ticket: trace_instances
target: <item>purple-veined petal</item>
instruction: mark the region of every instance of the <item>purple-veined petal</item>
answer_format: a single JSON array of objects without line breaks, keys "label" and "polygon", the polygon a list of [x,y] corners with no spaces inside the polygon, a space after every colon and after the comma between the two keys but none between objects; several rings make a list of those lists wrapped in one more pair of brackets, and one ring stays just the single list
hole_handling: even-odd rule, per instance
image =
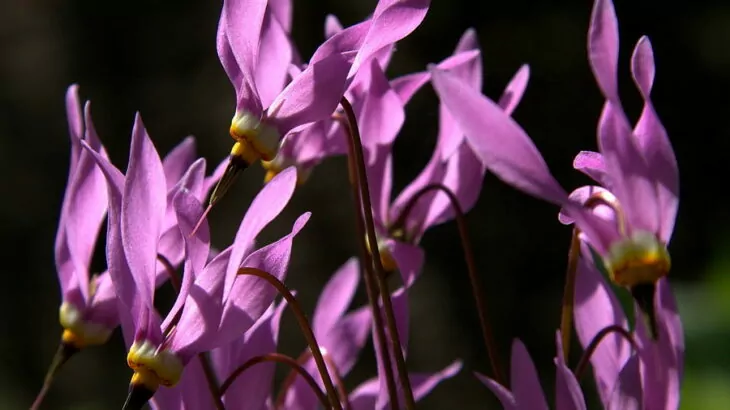
[{"label": "purple-veined petal", "polygon": [[389,145],[393,143],[399,132],[405,120],[405,110],[398,95],[391,89],[388,81],[377,60],[373,60],[369,67],[370,75],[368,92],[361,111],[358,123],[360,130],[362,143],[366,146],[381,145]]},{"label": "purple-veined petal", "polygon": [[525,132],[499,107],[465,82],[449,73],[431,67],[434,86],[440,98],[465,134],[467,140],[489,170],[507,183],[527,193],[560,205],[566,202],[568,195],[550,173],[542,157]]},{"label": "purple-veined petal", "polygon": [[220,321],[222,309],[223,275],[231,253],[230,247],[220,253],[208,263],[200,274],[195,277],[195,281],[191,287],[186,298],[177,328],[184,331],[176,331],[170,342],[170,350],[177,352],[178,356],[189,359],[199,352],[211,350],[224,343],[217,344],[215,339]]},{"label": "purple-veined petal", "polygon": [[196,143],[194,137],[188,136],[168,153],[162,161],[165,175],[168,186],[172,186],[178,181],[179,181],[196,159]]},{"label": "purple-veined petal", "polygon": [[309,65],[300,75],[293,79],[272,103],[267,111],[266,115],[276,126],[281,135],[285,135],[289,131],[298,126],[326,118],[335,110],[345,91],[345,81],[349,64],[338,54],[333,54]]},{"label": "purple-veined petal", "polygon": [[360,66],[368,62],[372,55],[386,46],[394,43],[404,38],[419,26],[425,17],[430,4],[430,0],[380,0],[377,5],[372,18],[372,23],[362,44],[357,53],[348,77],[354,76]]},{"label": "purple-veined petal", "polygon": [[518,408],[516,399],[512,393],[506,388],[494,380],[483,375],[475,372],[475,376],[487,387],[495,394],[502,405],[504,410],[517,410]]},{"label": "purple-veined petal", "polygon": [[[277,306],[272,305],[264,314],[243,336],[224,346],[212,351],[211,358],[218,372],[219,380],[224,381],[239,367],[253,357],[276,352],[280,319],[287,304],[283,301]],[[230,386],[223,398],[227,407],[242,410],[258,410],[266,408],[265,404],[271,393],[275,367],[275,363],[259,363],[240,374]]]},{"label": "purple-veined petal", "polygon": [[[224,303],[224,308],[218,331],[217,340],[219,344],[224,344],[244,332],[257,321],[271,303],[277,294],[276,289],[268,282],[260,278],[250,275],[237,275],[228,299]],[[257,250],[249,255],[240,266],[244,267],[255,268],[269,273],[280,280],[285,278],[294,238],[305,225],[311,215],[305,212],[295,222],[290,233],[275,242]]]},{"label": "purple-veined petal", "polygon": [[659,225],[659,210],[657,202],[657,192],[645,160],[637,145],[636,140],[623,113],[610,102],[606,102],[599,122],[598,133],[600,151],[603,157],[608,177],[611,181],[611,191],[618,199],[629,223],[631,228],[640,229],[650,232],[657,232]]},{"label": "purple-veined petal", "polygon": [[357,258],[351,258],[336,271],[321,292],[312,317],[312,325],[315,335],[323,335],[333,328],[342,317],[348,308],[351,302],[359,283],[360,270]]},{"label": "purple-veined petal", "polygon": [[177,314],[183,307],[191,287],[198,274],[202,272],[208,259],[210,247],[210,234],[207,220],[203,220],[194,236],[190,236],[196,224],[203,214],[203,206],[189,190],[181,189],[173,199],[173,203],[181,236],[185,245],[185,267],[181,287],[175,302],[161,326],[163,329],[167,328]]},{"label": "purple-veined petal", "polygon": [[153,301],[154,296],[158,243],[167,205],[166,195],[167,191],[164,170],[158,154],[144,127],[141,118],[137,115],[134,126],[130,151],[130,158],[123,192],[121,210],[121,236],[124,253],[129,264],[129,269],[137,285],[137,296],[150,310],[154,310]]},{"label": "purple-veined petal", "polygon": [[218,25],[216,36],[216,49],[223,68],[235,89],[237,100],[239,99],[239,89],[243,80],[243,75],[234,54],[226,32],[227,28],[227,23],[225,6],[221,9],[221,14]]},{"label": "purple-veined petal", "polygon": [[638,355],[633,355],[626,363],[617,375],[612,390],[608,396],[603,402],[606,409],[611,410],[637,410],[644,409],[643,405],[641,376],[640,375]]},{"label": "purple-veined petal", "polygon": [[225,276],[223,301],[227,300],[236,277],[236,273],[247,254],[252,251],[256,236],[275,218],[279,215],[292,196],[296,185],[296,171],[295,167],[289,167],[273,178],[269,183],[265,185],[251,203],[240,225],[232,246],[231,254]]},{"label": "purple-veined petal", "polygon": [[393,240],[389,240],[388,243],[389,250],[397,265],[399,270],[405,287],[409,287],[413,284],[423,268],[425,257],[423,249],[415,245]]},{"label": "purple-veined petal", "polygon": [[255,76],[256,86],[261,99],[262,105],[265,107],[272,103],[276,97],[283,89],[288,76],[288,72],[289,66],[292,61],[293,52],[290,39],[281,24],[274,15],[272,8],[265,14],[260,43],[259,57],[256,68]]},{"label": "purple-veined petal", "polygon": [[603,157],[600,153],[591,151],[580,151],[576,156],[573,162],[573,168],[583,173],[601,185],[605,186],[608,189],[610,189],[610,182],[606,176],[606,169]]},{"label": "purple-veined petal", "polygon": [[504,110],[506,114],[511,115],[516,108],[524,94],[530,75],[529,65],[523,64],[518,70],[512,78],[503,92],[497,104]]},{"label": "purple-veined petal", "polygon": [[517,409],[524,410],[528,410],[549,409],[545,399],[536,368],[526,348],[522,342],[515,338],[512,345],[511,364],[511,372],[510,383],[514,397],[517,403]]},{"label": "purple-veined petal", "polygon": [[563,354],[563,346],[560,331],[556,331],[556,340],[557,356],[554,361],[556,366],[556,393],[555,404],[556,410],[586,410],[586,406],[585,399],[578,381],[572,371],[567,367],[565,358]]},{"label": "purple-veined petal", "polygon": [[[575,302],[574,315],[576,332],[581,345],[586,348],[602,329],[612,325],[628,326],[627,320],[619,302],[609,285],[588,258],[592,257],[584,245],[578,265],[575,288]],[[631,353],[631,346],[625,339],[615,334],[606,336],[596,349],[591,358],[591,362],[596,381],[597,389],[604,403],[608,401],[619,373],[626,363]]]},{"label": "purple-veined petal", "polygon": [[595,0],[592,11],[588,39],[588,51],[590,64],[598,84],[606,98],[614,104],[620,107],[617,82],[617,71],[619,48],[618,24],[612,0]]},{"label": "purple-veined petal", "polygon": [[320,61],[337,53],[350,56],[353,52],[357,52],[360,47],[372,24],[372,20],[367,20],[341,30],[331,36],[315,50],[310,61],[310,65]]},{"label": "purple-veined petal", "polygon": [[[84,150],[81,154],[77,167],[66,198],[68,203],[64,220],[68,250],[70,256],[78,287],[84,300],[89,301],[89,271],[91,260],[96,244],[100,228],[104,220],[107,211],[108,199],[105,177],[89,151]],[[68,283],[62,283],[62,289],[67,287]]]},{"label": "purple-veined petal", "polygon": [[233,54],[244,77],[252,78],[258,61],[259,49],[266,8],[268,0],[225,0],[222,15],[225,14],[225,31]]},{"label": "purple-veined petal", "polygon": [[635,127],[634,132],[639,142],[639,146],[656,183],[658,205],[661,211],[659,232],[659,236],[665,243],[669,242],[673,229],[678,207],[679,191],[679,176],[676,158],[667,134],[656,113],[650,99],[650,94],[653,83],[655,68],[652,48],[648,38],[644,36],[638,42],[632,55],[632,76],[644,99],[644,107],[640,118]]}]

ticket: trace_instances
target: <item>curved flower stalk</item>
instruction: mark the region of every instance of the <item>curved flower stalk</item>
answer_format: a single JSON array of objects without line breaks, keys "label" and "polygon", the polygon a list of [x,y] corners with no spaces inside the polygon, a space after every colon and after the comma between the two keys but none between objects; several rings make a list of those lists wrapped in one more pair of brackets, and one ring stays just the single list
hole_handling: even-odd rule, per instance
[{"label": "curved flower stalk", "polygon": [[[312,329],[324,355],[328,369],[334,380],[345,377],[356,363],[359,354],[366,342],[371,330],[372,317],[368,306],[346,313],[359,283],[360,270],[356,259],[350,259],[336,271],[321,293],[313,314]],[[313,410],[318,408],[319,402],[309,385],[300,376],[285,382],[284,408],[288,410]],[[298,360],[307,371],[315,378],[321,389],[325,388],[310,352],[306,349]]]},{"label": "curved flower stalk", "polygon": [[228,169],[211,200],[211,204],[221,197],[239,171],[259,159],[270,161],[274,159],[282,138],[295,128],[327,118],[333,113],[348,86],[361,66],[368,63],[379,50],[396,42],[412,32],[424,18],[430,1],[380,0],[372,17],[332,36],[317,49],[305,67],[291,65],[295,53],[286,32],[265,0],[226,0],[224,4],[219,25],[217,47],[221,62],[236,90],[236,111],[231,124],[230,133],[236,142],[232,150]]},{"label": "curved flower stalk", "polygon": [[[390,402],[389,395],[385,381],[384,373],[385,369],[382,358],[382,352],[376,340],[374,340],[378,371],[378,376],[363,383],[350,393],[350,401],[354,410],[402,408],[403,401],[402,392],[398,390],[398,397],[401,402],[397,406]],[[457,360],[436,373],[408,373],[415,401],[420,400],[433,390],[439,383],[456,375],[462,368],[462,362]],[[391,295],[398,333],[402,344],[401,348],[405,355],[409,337],[408,324],[409,313],[406,289],[401,287]],[[395,362],[392,352],[388,351],[391,356],[391,363]]]},{"label": "curved flower stalk", "polygon": [[[505,410],[545,410],[549,409],[535,366],[524,344],[516,338],[512,343],[510,390],[493,380],[478,373],[475,374],[479,380],[491,390],[500,401]],[[557,356],[554,360],[556,367],[555,410],[586,410],[585,400],[578,381],[565,363],[565,359],[562,354],[561,338],[558,331],[557,339]]]},{"label": "curved flower stalk", "polygon": [[[475,204],[486,169],[465,139],[459,127],[442,103],[440,110],[437,144],[431,158],[421,173],[391,203],[392,169],[392,144],[402,124],[404,117],[403,106],[419,88],[430,80],[430,72],[412,74],[382,85],[397,97],[390,100],[377,100],[375,96],[388,94],[371,91],[378,88],[375,80],[370,83],[370,94],[364,104],[359,123],[363,140],[370,141],[368,177],[373,186],[372,195],[373,210],[384,267],[391,269],[400,268],[404,282],[409,285],[414,281],[423,261],[423,251],[417,246],[425,231],[432,226],[448,221],[454,217],[450,200],[445,193],[420,193],[424,189],[433,184],[442,185],[454,193],[465,212]],[[453,75],[467,82],[474,90],[480,90],[482,83],[482,67],[476,35],[473,30],[467,30],[460,40],[453,55],[437,65]],[[505,90],[503,97],[505,114],[509,115],[516,107],[525,89],[529,73],[527,66],[523,66],[516,74]]]},{"label": "curved flower stalk", "polygon": [[[219,380],[226,380],[236,371],[237,367],[245,363],[251,358],[276,352],[278,343],[280,319],[287,305],[283,299],[276,307],[272,304],[253,326],[246,331],[243,336],[236,339],[227,345],[214,349],[211,353],[211,359]],[[223,396],[223,400],[227,409],[235,410],[258,410],[266,408],[267,403],[270,399],[274,379],[275,363],[260,363],[237,376],[235,380],[228,388]]]}]

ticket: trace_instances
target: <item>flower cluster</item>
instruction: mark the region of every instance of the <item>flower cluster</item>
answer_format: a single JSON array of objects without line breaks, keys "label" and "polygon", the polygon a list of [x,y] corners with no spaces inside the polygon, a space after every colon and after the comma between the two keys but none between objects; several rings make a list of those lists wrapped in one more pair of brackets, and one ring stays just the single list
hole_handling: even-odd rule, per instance
[{"label": "flower cluster", "polygon": [[[458,224],[492,372],[491,376],[475,374],[508,410],[549,408],[528,350],[518,339],[513,342],[509,380],[502,373],[463,217],[476,202],[487,170],[520,191],[560,206],[559,222],[573,227],[562,321],[556,332],[556,408],[586,409],[579,378],[591,363],[601,403],[608,409],[677,409],[684,351],[682,327],[668,280],[670,258],[667,250],[678,208],[678,172],[673,150],[650,99],[655,69],[649,38],[640,38],[631,57],[631,74],[645,104],[638,122],[632,127],[622,107],[617,88],[618,24],[611,0],[595,0],[588,36],[589,62],[605,101],[597,130],[598,152],[580,151],[572,165],[596,182],[567,193],[553,177],[527,133],[510,117],[527,89],[529,66],[520,67],[496,102],[482,95],[482,55],[474,30],[466,30],[451,55],[419,72],[391,79],[385,74],[396,43],[418,27],[429,9],[429,0],[380,0],[369,18],[345,28],[331,15],[325,23],[325,40],[305,63],[291,39],[292,0],[224,0],[217,35],[217,52],[237,95],[230,133],[235,142],[230,156],[207,176],[205,159],[196,157],[193,137],[189,137],[161,159],[138,114],[132,131],[129,161],[124,172],[112,164],[92,122],[89,103],[82,107],[75,84],[65,96],[71,141],[70,171],[56,238],[55,257],[62,296],[59,317],[63,330],[59,351],[34,408],[38,407],[58,367],[80,349],[106,343],[116,326],[121,326],[132,376],[124,409],[139,409],[148,402],[156,409],[222,409],[411,408],[439,383],[461,371],[459,359],[432,374],[409,373],[405,362],[409,336],[408,291],[419,277],[427,256],[419,241],[430,227],[455,219]],[[323,288],[310,324],[285,282],[295,239],[311,216],[305,211],[278,240],[263,246],[256,238],[284,209],[318,164],[334,155],[347,155],[360,242],[360,258],[346,261]],[[436,148],[422,172],[392,200],[392,147],[406,119],[405,106],[417,91],[430,83],[439,97],[439,124]],[[207,212],[222,197],[242,170],[259,161],[267,171],[263,187],[246,210],[232,243],[221,250],[211,246]],[[277,352],[280,316],[287,307],[293,310],[309,346],[296,359]],[[343,383],[370,337],[374,340],[377,375],[348,393]],[[90,263],[102,224],[106,222],[106,272],[91,275]],[[154,304],[156,288],[169,282],[178,297],[165,315]],[[585,354],[574,370],[570,370],[567,359],[573,327]],[[615,294],[626,290],[633,298],[638,319],[633,326]],[[349,309],[362,277],[370,305]],[[292,368],[277,391],[273,390],[274,362]],[[385,278],[398,271],[401,285],[391,290]]]}]

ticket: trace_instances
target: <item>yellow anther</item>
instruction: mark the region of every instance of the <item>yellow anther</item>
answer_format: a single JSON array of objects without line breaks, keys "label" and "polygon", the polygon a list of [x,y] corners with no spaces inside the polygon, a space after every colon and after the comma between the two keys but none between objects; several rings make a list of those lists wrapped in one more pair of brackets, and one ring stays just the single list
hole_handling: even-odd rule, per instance
[{"label": "yellow anther", "polygon": [[[392,272],[398,269],[397,264],[390,250],[385,242],[378,239],[378,251],[380,255],[380,260],[384,270],[388,273]],[[366,234],[366,247],[368,252],[372,255],[372,252],[369,241]]]},{"label": "yellow anther", "polygon": [[264,177],[264,184],[269,182],[282,171],[290,166],[295,166],[297,171],[297,185],[303,185],[308,179],[311,174],[311,169],[306,169],[301,167],[293,161],[282,157],[280,154],[270,161],[261,161],[262,167],[267,171]]},{"label": "yellow anther", "polygon": [[103,325],[95,323],[90,323],[83,320],[83,314],[75,306],[65,301],[59,308],[59,321],[64,329],[62,336],[62,341],[76,348],[81,349],[90,346],[101,345],[107,342],[110,337],[113,330]]},{"label": "yellow anther", "polygon": [[141,369],[136,369],[131,379],[130,384],[134,386],[142,386],[150,391],[156,391],[160,384],[160,380],[158,376],[153,372],[149,370],[144,368],[139,368]]},{"label": "yellow anther", "polygon": [[246,164],[252,164],[261,157],[260,153],[256,150],[245,140],[235,142],[232,148],[230,155],[234,157],[242,159]]},{"label": "yellow anther", "polygon": [[665,246],[655,235],[642,231],[634,233],[630,238],[613,244],[609,250],[608,256],[604,258],[604,263],[612,281],[621,286],[630,287],[643,284],[650,284],[667,275],[671,266],[670,256]]},{"label": "yellow anther", "polygon": [[277,152],[280,138],[279,132],[273,127],[261,121],[261,119],[247,112],[239,113],[237,112],[231,121],[230,134],[235,141],[240,142],[246,142],[249,147],[258,153],[257,158],[259,157],[267,161],[273,159]]},{"label": "yellow anther", "polygon": [[157,346],[146,340],[142,342],[135,342],[130,348],[127,357],[128,366],[133,369],[136,373],[140,373],[140,377],[151,378],[153,375],[157,379],[156,383],[166,386],[175,386],[179,381],[184,367],[182,361],[173,353],[168,350],[159,350]]}]

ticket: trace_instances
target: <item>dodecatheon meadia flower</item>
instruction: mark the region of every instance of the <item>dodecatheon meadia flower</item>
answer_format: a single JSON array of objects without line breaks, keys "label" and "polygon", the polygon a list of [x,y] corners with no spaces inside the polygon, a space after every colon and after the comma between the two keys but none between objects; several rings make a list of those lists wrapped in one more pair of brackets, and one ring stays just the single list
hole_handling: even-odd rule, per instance
[{"label": "dodecatheon meadia flower", "polygon": [[[683,365],[684,343],[681,323],[673,296],[666,278],[658,280],[656,305],[657,331],[657,340],[653,341],[643,321],[637,321],[633,338],[637,345],[637,354],[632,354],[632,345],[624,338],[608,334],[598,346],[590,358],[599,395],[607,408],[610,402],[621,399],[621,408],[632,409],[673,409],[678,407]],[[618,325],[625,329],[629,328],[629,322],[617,297],[590,257],[590,251],[584,243],[576,274],[574,320],[578,340],[584,348],[605,328]],[[641,312],[637,307],[636,314]]]},{"label": "dodecatheon meadia flower", "polygon": [[[106,181],[94,157],[82,145],[99,155],[101,160],[109,162],[93,125],[90,114],[90,105],[87,101],[83,114],[78,99],[78,86],[72,85],[67,92],[67,110],[70,126],[72,146],[71,164],[68,187],[64,199],[56,242],[56,263],[63,296],[59,317],[64,330],[62,342],[71,351],[85,347],[104,343],[119,323],[116,296],[108,271],[90,276],[90,261],[96,244],[100,226],[106,216],[108,200]],[[168,196],[173,194],[175,186],[189,181],[198,198],[203,198],[217,178],[216,174],[205,178],[205,160],[195,162],[195,140],[189,136],[170,152],[163,161],[166,184],[170,188]],[[174,267],[182,262],[183,241],[176,223],[174,211],[170,207],[166,213],[159,253]],[[167,277],[165,265],[158,264],[157,287],[165,282]],[[135,132],[144,132],[140,121]],[[223,169],[219,167],[217,174]]]},{"label": "dodecatheon meadia flower", "polygon": [[[312,319],[312,329],[319,345],[332,380],[341,380],[347,375],[354,365],[371,332],[372,318],[369,305],[346,314],[359,282],[360,273],[358,261],[354,258],[349,260],[335,273],[321,292]],[[312,389],[301,377],[292,372],[284,383],[283,407],[289,410],[316,410],[320,404]],[[319,384],[321,390],[325,388],[322,380],[308,348],[298,360]]]},{"label": "dodecatheon meadia flower", "polygon": [[[486,169],[469,144],[464,141],[463,134],[443,104],[440,111],[437,143],[431,158],[421,173],[391,203],[392,169],[392,139],[372,145],[371,157],[367,171],[372,190],[373,211],[383,264],[388,269],[400,268],[405,283],[411,284],[420,270],[424,252],[417,246],[427,228],[451,220],[455,214],[449,197],[443,192],[423,191],[437,185],[452,192],[464,212],[472,208],[478,197]],[[465,80],[476,90],[480,90],[482,82],[482,69],[478,44],[474,30],[468,30],[461,38],[453,56],[438,65],[456,76]],[[390,104],[372,104],[365,107],[377,107],[371,111],[363,110],[360,126],[364,141],[376,134],[385,134],[384,129],[396,135],[400,128],[403,118],[392,115],[399,107],[402,114],[403,107],[397,98]],[[514,110],[524,91],[530,73],[525,65],[519,70],[505,90],[503,108],[508,116]],[[408,100],[431,76],[427,72],[413,74],[401,81],[393,82],[402,99]],[[398,119],[402,120],[389,128],[382,126]]]},{"label": "dodecatheon meadia flower", "polygon": [[[271,398],[272,386],[274,380],[275,368],[275,363],[258,363],[236,376],[236,371],[250,360],[262,356],[276,352],[278,343],[280,320],[287,303],[283,299],[277,306],[271,305],[263,315],[245,333],[228,344],[215,349],[211,353],[211,361],[222,386],[228,381],[223,397],[223,401],[227,409],[248,410],[257,410],[266,408],[268,402]],[[236,378],[229,382],[230,377]]]},{"label": "dodecatheon meadia flower", "polygon": [[[398,387],[398,400],[401,402],[396,405],[391,403],[384,373],[385,366],[383,360],[383,353],[377,340],[373,340],[376,352],[376,357],[378,372],[378,376],[364,382],[353,390],[349,397],[353,410],[366,410],[375,409],[379,410],[403,408],[403,399],[401,391]],[[436,373],[410,373],[408,374],[415,402],[421,400],[436,387],[439,383],[456,375],[462,369],[462,362],[457,360]],[[409,335],[409,312],[406,288],[402,287],[391,294],[397,330],[402,344],[401,348],[405,358]],[[388,352],[391,358],[392,372],[396,379],[396,385],[401,386],[397,381],[398,373],[395,367],[395,359],[389,348]],[[381,304],[381,315],[384,314]]]},{"label": "dodecatheon meadia flower", "polygon": [[[227,189],[238,172],[260,158],[268,162],[274,158],[281,139],[292,129],[327,118],[333,113],[344,93],[360,66],[367,63],[382,48],[403,38],[415,29],[424,19],[430,0],[380,0],[371,18],[348,28],[331,37],[316,50],[306,67],[290,66],[292,52],[287,52],[292,42],[276,41],[265,43],[267,30],[278,30],[277,38],[284,33],[278,26],[278,19],[266,17],[272,14],[266,0],[226,0],[222,10],[217,39],[217,49],[222,64],[236,90],[236,110],[229,132],[236,142],[231,152],[229,166],[219,186],[221,191],[213,194],[211,203],[215,202]],[[271,90],[271,100],[266,102],[263,87]],[[263,61],[264,51],[272,55],[272,61]],[[282,49],[280,54],[269,48]],[[287,76],[292,76],[291,81],[286,83]]]},{"label": "dodecatheon meadia flower", "polygon": [[[524,344],[516,338],[512,345],[510,372],[510,389],[489,378],[478,373],[475,374],[479,380],[489,388],[497,397],[505,410],[546,410],[550,408],[545,397],[536,368]],[[556,367],[555,410],[586,410],[586,403],[578,381],[566,364],[563,356],[560,336],[558,331],[557,344],[558,356],[554,359]]]}]

